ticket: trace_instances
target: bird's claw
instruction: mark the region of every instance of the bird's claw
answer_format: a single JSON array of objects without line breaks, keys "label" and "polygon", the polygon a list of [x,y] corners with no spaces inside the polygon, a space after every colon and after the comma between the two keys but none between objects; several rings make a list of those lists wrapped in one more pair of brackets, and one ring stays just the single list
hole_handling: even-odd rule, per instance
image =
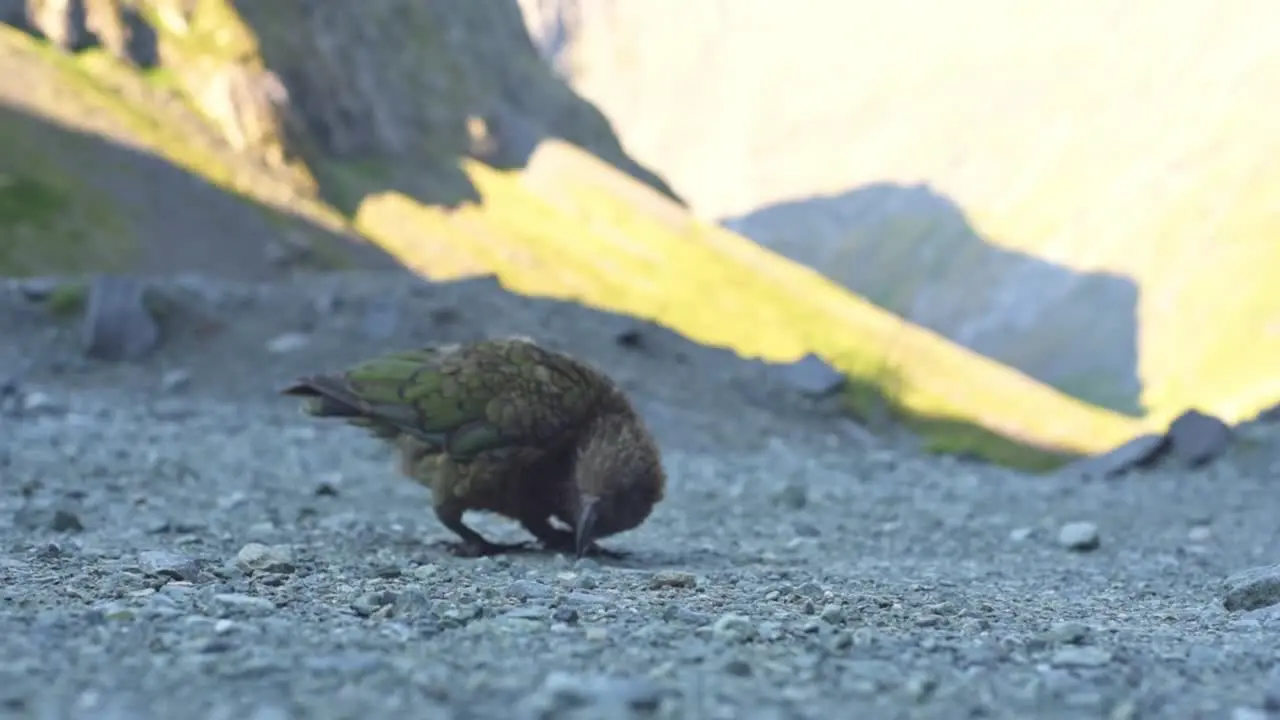
[{"label": "bird's claw", "polygon": [[[630,553],[607,548],[595,543],[591,543],[583,554],[583,557],[620,560],[629,557]],[[544,547],[550,551],[574,555],[575,551],[571,537],[566,541],[543,542]]]},{"label": "bird's claw", "polygon": [[599,545],[593,544],[587,550],[584,554],[587,557],[600,557],[609,559],[620,560],[625,559],[631,555],[627,552],[606,548]]},{"label": "bird's claw", "polygon": [[462,541],[445,543],[445,548],[451,554],[457,557],[474,558],[499,555],[528,549],[529,545],[523,542],[511,543],[501,543],[489,542],[479,543]]}]

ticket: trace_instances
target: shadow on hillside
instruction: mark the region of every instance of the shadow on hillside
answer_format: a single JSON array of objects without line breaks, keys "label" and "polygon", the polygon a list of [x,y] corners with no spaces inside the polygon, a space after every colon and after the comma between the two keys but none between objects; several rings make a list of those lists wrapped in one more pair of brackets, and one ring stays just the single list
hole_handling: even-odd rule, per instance
[{"label": "shadow on hillside", "polygon": [[[422,67],[421,73],[435,73],[441,81],[440,96],[430,99],[429,127],[414,127],[412,132],[422,135],[407,152],[391,153],[379,136],[397,134],[384,128],[399,122],[396,109],[412,104],[401,99],[419,91],[397,85],[393,65],[382,55],[346,58],[342,62],[364,67],[368,84],[380,87],[368,107],[338,107],[343,101],[331,99],[344,88],[328,87],[335,79],[312,71],[317,59],[299,49],[312,29],[288,29],[286,42],[272,42],[268,38],[281,37],[280,14],[255,0],[231,1],[262,42],[261,51],[268,67],[281,79],[307,130],[304,145],[313,146],[311,162],[326,201],[351,216],[367,196],[393,190],[427,204],[453,208],[465,203],[479,203],[482,199],[458,162],[468,156],[501,170],[523,169],[543,139],[560,139],[584,149],[678,202],[682,202],[663,179],[630,157],[622,147],[610,122],[595,106],[575,93],[538,54],[516,0],[499,0],[481,3],[422,3],[414,12],[424,13],[418,24],[433,31],[419,42],[440,45],[450,67]],[[454,99],[469,95],[480,99],[472,101]],[[454,84],[471,88],[459,92]]]},{"label": "shadow on hillside", "polygon": [[[214,186],[163,159],[0,104],[0,232],[0,259],[22,255],[24,247],[47,261],[28,268],[27,274],[77,274],[111,269],[151,274],[193,273],[255,280],[276,278],[263,258],[262,245],[283,232],[326,232],[299,217],[282,217],[278,226],[265,219],[272,211]],[[209,385],[233,389],[243,386],[243,357],[223,364],[213,359],[220,352],[230,358],[248,347],[259,347],[277,333],[293,331],[303,317],[315,333],[323,333],[330,324],[337,313],[360,313],[354,326],[369,335],[331,345],[323,362],[341,365],[385,348],[470,340],[494,334],[520,333],[547,339],[612,369],[631,362],[653,363],[652,371],[627,376],[661,385],[668,393],[680,366],[700,367],[701,382],[729,381],[745,401],[776,412],[782,424],[812,422],[815,408],[784,383],[776,369],[758,360],[741,358],[730,349],[703,345],[640,319],[564,300],[525,296],[505,289],[490,276],[434,284],[404,272],[414,289],[403,303],[383,275],[364,300],[346,297],[330,311],[317,311],[314,297],[301,298],[292,306],[275,302],[234,307],[226,312],[254,314],[252,322],[225,324],[228,334],[254,326],[269,334],[250,343],[232,342],[204,326],[178,327],[159,355],[145,362],[173,362],[175,353],[200,358]],[[1030,469],[1044,465],[1045,453],[1014,439],[999,437],[972,423],[938,420],[948,425],[912,425],[940,435],[927,448],[994,459]],[[112,224],[85,211],[103,204],[126,224],[129,237],[138,239],[146,251],[125,269],[113,265],[114,260],[87,252],[68,258],[41,255],[71,232],[97,242]],[[0,308],[0,324],[21,335],[20,319],[27,318],[30,332],[38,332],[45,321],[26,312],[5,316],[13,308]],[[643,411],[657,425],[666,425],[673,414],[690,410],[648,403]],[[295,373],[314,366],[315,356],[300,352]],[[68,225],[45,228],[40,224],[58,215]],[[90,249],[114,251],[113,245],[91,245]],[[386,267],[398,267],[391,259],[379,254]],[[230,373],[223,382],[213,379],[220,372]],[[328,235],[335,244],[346,238]],[[399,319],[388,323],[389,312]]]},{"label": "shadow on hillside", "polygon": [[[508,333],[528,335],[599,364],[608,372],[619,373],[626,367],[624,387],[630,391],[650,389],[640,394],[640,410],[658,431],[672,425],[672,414],[709,410],[700,406],[669,406],[644,399],[669,394],[672,388],[699,382],[725,383],[741,402],[770,411],[781,425],[798,428],[825,422],[836,437],[848,419],[851,405],[866,410],[874,396],[883,409],[875,416],[861,415],[856,419],[875,434],[891,434],[904,427],[920,435],[924,451],[971,460],[993,462],[1028,471],[1048,470],[1082,456],[1001,433],[964,419],[905,412],[891,401],[892,390],[868,378],[852,378],[843,393],[821,401],[805,398],[785,378],[785,366],[739,355],[731,348],[704,344],[650,321],[564,299],[526,296],[505,288],[493,275],[439,282],[424,282],[415,297],[429,301],[435,308],[404,306],[405,323],[396,338],[383,339],[380,344],[350,343],[350,358],[327,358],[339,364],[379,350],[390,350],[428,338],[435,342],[465,342]],[[759,438],[743,437],[741,441],[754,450]],[[701,394],[695,390],[680,397],[692,403]],[[684,369],[692,369],[696,375],[684,377]],[[634,372],[637,363],[649,370]],[[443,315],[438,311],[442,306],[451,310]],[[857,395],[862,402],[850,402]]]},{"label": "shadow on hillside", "polygon": [[[334,267],[395,267],[395,260],[372,244],[329,231],[304,218],[264,205],[216,185],[160,157],[0,102],[0,270],[0,274],[51,274],[113,270],[153,274],[190,272],[254,280],[274,278],[296,268],[319,269]],[[298,251],[287,263],[272,255],[273,247]]]},{"label": "shadow on hillside", "polygon": [[[704,344],[631,316],[562,299],[526,296],[506,289],[492,275],[433,283],[406,271],[374,274],[372,283],[350,274],[310,276],[302,284],[274,283],[255,302],[215,307],[216,321],[166,323],[164,344],[157,353],[137,361],[160,376],[171,367],[199,367],[200,393],[233,403],[252,397],[279,400],[278,389],[295,377],[321,369],[342,367],[376,354],[431,343],[471,342],[489,337],[524,335],[595,363],[620,381],[660,439],[695,424],[708,428],[711,413],[734,413],[746,405],[768,412],[778,427],[846,439],[849,453],[865,450],[865,434],[849,429],[847,396],[817,401],[804,397],[785,381],[780,366],[739,356],[732,349]],[[922,434],[925,451],[994,462],[1030,471],[1049,469],[1076,457],[995,433],[969,421],[900,413],[896,410],[861,420],[873,433],[895,435],[902,425]],[[114,373],[112,364],[66,363],[56,359],[23,369],[24,382],[72,388],[101,383],[100,372]],[[0,323],[20,339],[48,330],[49,317],[31,306],[0,302]],[[260,356],[276,337],[305,328],[311,341],[307,352],[272,353],[269,361]],[[758,451],[761,437],[722,432],[716,436],[719,452]],[[855,380],[850,390],[865,399],[884,390],[873,383]],[[168,393],[159,382],[148,386],[158,399]],[[64,352],[80,353],[74,342],[62,346]]]},{"label": "shadow on hillside", "polygon": [[1136,417],[1143,416],[1137,337],[1138,286],[1129,278],[1111,273],[1083,273],[1018,252],[1002,249],[982,238],[956,203],[929,187],[878,183],[833,196],[821,196],[773,205],[724,222],[726,226],[822,273],[889,311],[1091,404]]}]

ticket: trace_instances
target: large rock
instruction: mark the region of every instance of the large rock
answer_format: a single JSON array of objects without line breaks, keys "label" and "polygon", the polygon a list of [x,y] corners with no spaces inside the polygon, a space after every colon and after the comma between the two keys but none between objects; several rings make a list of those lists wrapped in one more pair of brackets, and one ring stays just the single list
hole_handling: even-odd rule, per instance
[{"label": "large rock", "polygon": [[148,354],[161,340],[161,330],[148,300],[146,283],[133,278],[100,275],[92,280],[88,289],[82,327],[82,343],[86,355],[97,360],[110,361],[136,360]]},{"label": "large rock", "polygon": [[1175,460],[1184,468],[1196,468],[1217,459],[1230,449],[1236,433],[1223,420],[1192,408],[1178,416],[1164,433],[1146,433],[1134,438],[1110,451],[1076,461],[1063,468],[1061,472],[1087,477],[1115,477],[1131,470],[1152,467],[1171,459]]}]

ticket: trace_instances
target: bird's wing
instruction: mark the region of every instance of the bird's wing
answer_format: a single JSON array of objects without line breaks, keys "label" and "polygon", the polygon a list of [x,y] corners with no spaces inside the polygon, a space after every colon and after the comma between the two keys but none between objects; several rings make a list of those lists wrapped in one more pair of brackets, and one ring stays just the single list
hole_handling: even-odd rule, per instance
[{"label": "bird's wing", "polygon": [[523,339],[488,340],[441,358],[440,370],[457,380],[470,413],[454,425],[446,445],[450,455],[458,459],[470,459],[483,452],[524,448],[550,449],[583,424],[607,386],[598,373],[567,356],[541,347]]},{"label": "bird's wing", "polygon": [[318,395],[337,403],[362,419],[390,426],[433,447],[440,448],[459,461],[470,461],[483,452],[552,445],[581,424],[602,392],[608,391],[598,374],[566,356],[521,339],[488,340],[468,346],[438,346],[395,352],[358,363],[343,372],[308,376],[284,392],[291,394]]}]

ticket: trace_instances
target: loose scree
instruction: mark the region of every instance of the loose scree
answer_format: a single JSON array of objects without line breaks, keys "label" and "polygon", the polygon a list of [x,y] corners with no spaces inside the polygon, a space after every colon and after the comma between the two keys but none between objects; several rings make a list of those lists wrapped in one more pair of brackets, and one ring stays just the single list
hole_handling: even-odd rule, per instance
[{"label": "loose scree", "polygon": [[304,411],[311,416],[342,419],[395,446],[401,472],[431,489],[435,516],[462,541],[449,544],[453,553],[469,556],[496,554],[525,547],[525,543],[494,543],[463,522],[467,510],[487,511],[515,520],[548,549],[577,554],[622,555],[600,547],[595,541],[639,526],[664,496],[666,478],[656,442],[622,389],[602,372],[585,363],[522,337],[402,350],[366,360],[341,371],[303,376],[281,393],[307,399]]}]

